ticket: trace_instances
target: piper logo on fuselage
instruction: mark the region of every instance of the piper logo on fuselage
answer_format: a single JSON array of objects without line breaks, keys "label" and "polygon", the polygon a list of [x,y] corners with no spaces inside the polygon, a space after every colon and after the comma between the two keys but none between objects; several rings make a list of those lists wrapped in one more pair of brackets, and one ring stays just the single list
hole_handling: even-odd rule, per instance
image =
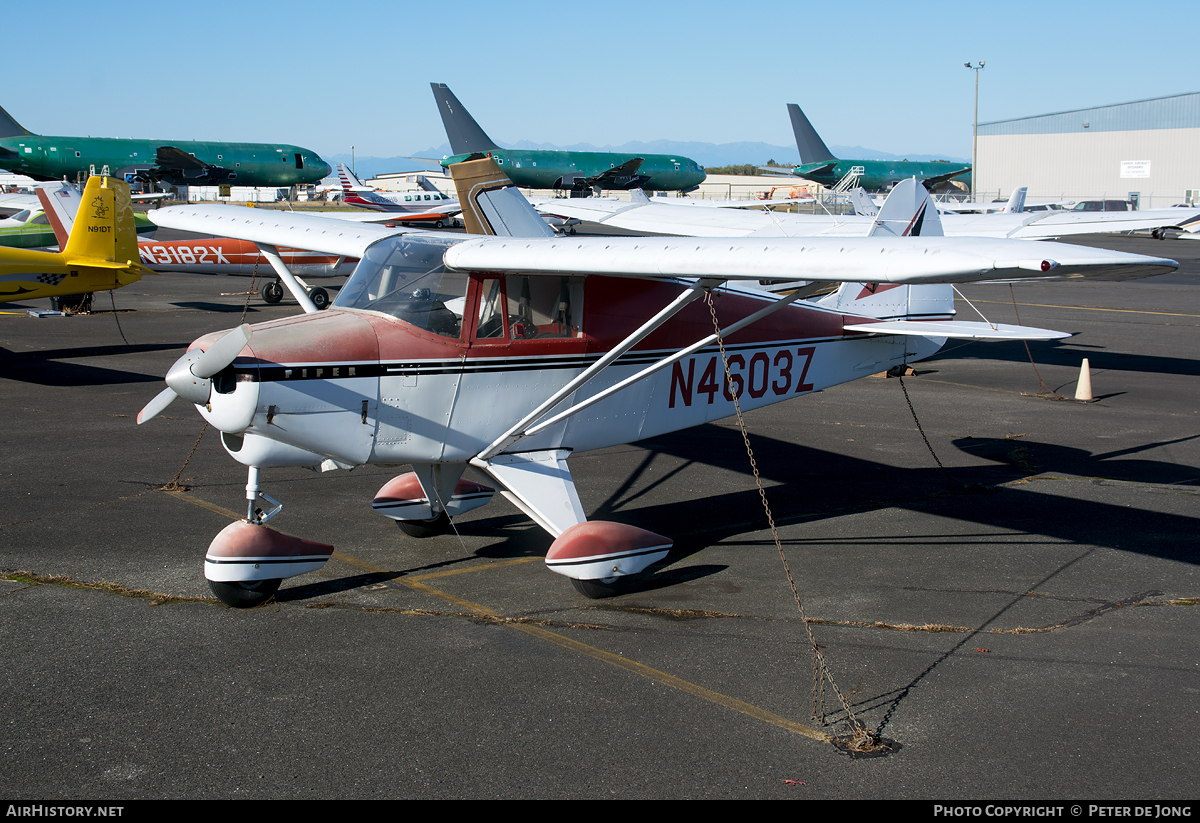
[{"label": "piper logo on fuselage", "polygon": [[[684,406],[691,406],[693,399],[705,395],[709,406],[713,403],[719,391],[727,402],[741,397],[745,391],[756,401],[770,392],[777,396],[812,391],[814,386],[806,380],[816,346],[806,346],[795,349],[785,348],[777,350],[773,357],[766,351],[734,353],[729,355],[729,379],[724,379],[724,369],[718,355],[709,355],[696,383],[696,361],[705,362],[705,356],[693,357],[675,363],[672,369],[668,408],[676,408],[677,395]],[[793,374],[798,370],[799,374],[793,382]]]}]

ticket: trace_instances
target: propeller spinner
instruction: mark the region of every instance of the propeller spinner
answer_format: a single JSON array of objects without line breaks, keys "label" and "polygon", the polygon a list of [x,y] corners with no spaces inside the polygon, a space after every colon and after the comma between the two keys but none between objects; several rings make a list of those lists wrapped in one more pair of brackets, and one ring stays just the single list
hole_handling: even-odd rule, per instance
[{"label": "propeller spinner", "polygon": [[165,378],[168,387],[161,392],[142,409],[137,418],[139,425],[155,417],[165,409],[178,397],[182,397],[197,405],[203,405],[208,402],[211,391],[211,377],[232,363],[251,338],[251,329],[246,323],[222,336],[205,351],[189,351],[170,368]]}]

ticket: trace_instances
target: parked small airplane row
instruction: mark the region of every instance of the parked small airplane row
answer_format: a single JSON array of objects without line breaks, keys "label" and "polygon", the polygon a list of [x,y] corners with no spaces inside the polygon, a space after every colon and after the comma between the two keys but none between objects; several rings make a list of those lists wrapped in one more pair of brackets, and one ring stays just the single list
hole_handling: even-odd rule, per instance
[{"label": "parked small airplane row", "polygon": [[[285,535],[262,525],[283,507],[262,491],[261,470],[281,466],[345,468],[366,464],[413,466],[381,488],[371,505],[414,537],[441,533],[451,518],[488,502],[496,489],[461,478],[468,464],[488,475],[512,502],[554,538],[545,562],[587,596],[605,596],[670,551],[671,539],[623,524],[588,521],[570,476],[570,455],[697,425],[732,414],[735,395],[746,410],[785,400],[932,355],[949,338],[1050,339],[1066,335],[1052,331],[954,320],[952,283],[1033,278],[1141,278],[1176,268],[1172,260],[1045,242],[941,236],[939,213],[924,188],[913,179],[894,188],[866,236],[856,240],[776,237],[748,243],[740,239],[563,238],[555,236],[491,158],[450,165],[470,235],[404,234],[365,224],[354,237],[328,218],[224,206],[173,207],[150,213],[157,225],[248,240],[266,248],[292,244],[361,260],[329,310],[204,336],[167,372],[167,387],[137,417],[143,424],[181,396],[221,432],[222,446],[248,469],[247,517],[216,536],[207,553],[204,571],[216,596],[237,607],[264,602],[284,579],[323,567],[334,548]],[[764,277],[804,281],[810,285],[780,297],[754,287]],[[720,318],[716,333],[707,302]]]},{"label": "parked small airplane row", "polygon": [[[669,235],[700,237],[863,237],[873,231],[875,207],[863,192],[852,196],[860,213],[853,215],[766,213],[748,210],[698,209],[658,198],[623,201],[600,198],[540,200],[537,205],[545,214],[595,223],[618,229]],[[1049,239],[1082,234],[1141,230],[1160,231],[1167,228],[1180,229],[1200,219],[1200,207],[1110,212],[1077,210],[1027,212],[1009,209],[981,214],[944,213],[940,217],[946,236],[1024,239]]]},{"label": "parked small airplane row", "polygon": [[[107,177],[92,177],[87,182],[82,199],[81,212],[60,252],[37,251],[20,248],[0,247],[0,302],[22,301],[39,298],[62,298],[118,288],[138,280],[145,274],[156,274],[138,262],[137,236],[128,183]],[[43,189],[38,191],[50,212],[49,193]]]}]

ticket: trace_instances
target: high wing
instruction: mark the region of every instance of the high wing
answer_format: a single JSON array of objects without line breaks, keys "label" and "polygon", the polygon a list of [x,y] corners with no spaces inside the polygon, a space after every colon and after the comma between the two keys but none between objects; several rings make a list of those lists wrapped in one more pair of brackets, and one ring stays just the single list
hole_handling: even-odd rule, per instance
[{"label": "high wing", "polygon": [[263,244],[316,251],[359,258],[371,244],[392,236],[413,233],[410,229],[356,223],[336,217],[225,205],[188,205],[148,211],[151,221],[161,227],[250,241]]},{"label": "high wing", "polygon": [[915,237],[902,240],[877,236],[848,241],[819,241],[812,238],[776,238],[760,242],[631,237],[527,239],[517,244],[506,238],[473,239],[449,248],[443,259],[452,269],[506,273],[615,276],[649,279],[700,278],[748,281],[772,279],[900,284],[985,282],[1024,279],[1079,278],[1118,280],[1148,277],[1173,271],[1179,264],[1171,260],[1059,243],[1028,244],[982,238]]},{"label": "high wing", "polygon": [[[784,236],[863,235],[869,230],[870,219],[863,220],[853,216],[805,215],[784,215],[741,209],[703,209],[670,202],[655,202],[641,203],[590,198],[561,199],[536,201],[537,209],[546,214],[589,221],[620,229],[658,234],[703,237]],[[804,217],[804,221],[794,221],[795,217]]]},{"label": "high wing", "polygon": [[456,270],[555,275],[596,275],[650,279],[702,278],[711,280],[750,281],[776,279],[818,282],[862,282],[897,284],[955,283],[1040,278],[1134,279],[1165,273],[1178,267],[1175,261],[1073,245],[967,237],[944,237],[934,201],[920,183],[910,178],[895,187],[868,229],[870,236],[855,240],[779,237],[763,240],[622,237],[564,238],[546,236],[534,210],[493,163],[480,159],[452,167],[470,234],[494,235],[465,241],[445,251],[445,265]]},{"label": "high wing", "polygon": [[19,211],[38,207],[39,203],[36,195],[26,194],[0,194],[0,208],[11,209]]},{"label": "high wing", "polygon": [[[541,201],[538,208],[558,216],[591,221],[625,230],[694,237],[863,237],[870,231],[873,218],[867,215],[819,215],[764,213],[724,210],[702,210],[666,203],[589,203],[584,200]],[[943,214],[943,228],[946,236],[1024,239],[1037,240],[1081,234],[1154,229],[1183,226],[1200,218],[1200,209],[1171,208],[1148,211],[1112,212],[1003,212],[969,215]]]},{"label": "high wing", "polygon": [[[1169,208],[1140,211],[1112,212],[1060,211],[1026,212],[1014,215],[1001,214],[990,216],[999,219],[1010,217],[1025,217],[1025,222],[1004,236],[1013,238],[1028,239],[1053,238],[1078,234],[1179,228],[1200,220],[1200,208]],[[960,219],[967,220],[972,216],[962,215]]]}]

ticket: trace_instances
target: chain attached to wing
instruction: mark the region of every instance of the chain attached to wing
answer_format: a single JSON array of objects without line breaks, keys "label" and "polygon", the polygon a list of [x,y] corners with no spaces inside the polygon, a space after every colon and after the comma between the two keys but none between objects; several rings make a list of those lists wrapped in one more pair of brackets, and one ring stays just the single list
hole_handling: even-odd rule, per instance
[{"label": "chain attached to wing", "polygon": [[[743,438],[754,477],[774,542],[797,606],[812,654],[813,665],[812,678],[812,718],[824,724],[826,720],[825,687],[827,681],[841,705],[851,729],[847,739],[832,741],[855,753],[874,753],[888,748],[882,740],[856,717],[848,701],[837,685],[811,629],[811,621],[807,616],[778,534],[777,528],[765,493],[736,392],[731,392],[739,428]],[[729,362],[717,317],[711,289],[707,289],[705,298],[708,305],[724,367],[726,386],[733,385]]]}]

